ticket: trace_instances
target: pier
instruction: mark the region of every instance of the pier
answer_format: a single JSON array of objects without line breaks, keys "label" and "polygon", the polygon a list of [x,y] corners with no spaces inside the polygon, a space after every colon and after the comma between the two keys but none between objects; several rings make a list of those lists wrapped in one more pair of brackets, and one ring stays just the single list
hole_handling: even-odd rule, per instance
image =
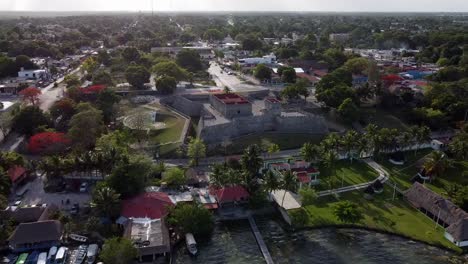
[{"label": "pier", "polygon": [[255,221],[251,215],[249,215],[248,218],[248,220],[250,224],[252,230],[258,245],[265,260],[267,264],[272,264],[274,263],[266,245],[261,235],[255,222]]}]

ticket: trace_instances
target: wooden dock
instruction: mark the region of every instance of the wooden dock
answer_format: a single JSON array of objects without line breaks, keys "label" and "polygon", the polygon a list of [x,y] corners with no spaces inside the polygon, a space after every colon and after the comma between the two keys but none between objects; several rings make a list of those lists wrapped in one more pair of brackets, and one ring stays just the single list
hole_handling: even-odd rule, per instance
[{"label": "wooden dock", "polygon": [[251,215],[249,215],[248,218],[251,228],[253,232],[258,245],[267,264],[272,264],[274,263],[266,245],[259,231],[255,221]]}]

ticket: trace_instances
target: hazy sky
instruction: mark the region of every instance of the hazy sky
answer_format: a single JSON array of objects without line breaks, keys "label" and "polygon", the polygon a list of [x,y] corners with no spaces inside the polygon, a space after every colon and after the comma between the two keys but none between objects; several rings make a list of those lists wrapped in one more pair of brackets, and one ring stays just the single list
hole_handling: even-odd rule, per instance
[{"label": "hazy sky", "polygon": [[[426,12],[468,12],[468,0],[154,0],[154,10],[169,11],[365,11],[371,11],[388,12],[392,11],[405,12],[411,12],[415,11]],[[0,10],[5,11],[141,11],[148,11],[152,9],[152,0],[0,0]]]}]

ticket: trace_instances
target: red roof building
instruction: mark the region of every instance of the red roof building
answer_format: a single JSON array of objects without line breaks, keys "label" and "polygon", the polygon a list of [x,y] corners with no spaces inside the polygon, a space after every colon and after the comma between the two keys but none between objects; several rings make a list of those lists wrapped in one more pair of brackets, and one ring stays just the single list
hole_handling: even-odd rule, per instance
[{"label": "red roof building", "polygon": [[219,204],[238,202],[246,201],[249,197],[250,196],[246,189],[244,187],[240,186],[230,186],[232,187],[227,187],[215,189],[213,187],[210,191],[216,198]]},{"label": "red roof building", "polygon": [[243,97],[239,95],[232,93],[225,93],[221,94],[214,94],[213,96],[215,97],[223,103],[228,105],[233,104],[249,104],[249,101]]},{"label": "red roof building", "polygon": [[166,193],[158,192],[148,192],[139,195],[133,198],[129,199],[123,201],[122,205],[121,216],[128,218],[141,218],[160,219],[166,216],[169,207],[174,205],[169,197]]},{"label": "red roof building", "polygon": [[27,177],[27,171],[24,167],[18,166],[17,167],[16,165],[7,170],[8,175],[11,181],[14,185],[17,184],[22,181]]}]

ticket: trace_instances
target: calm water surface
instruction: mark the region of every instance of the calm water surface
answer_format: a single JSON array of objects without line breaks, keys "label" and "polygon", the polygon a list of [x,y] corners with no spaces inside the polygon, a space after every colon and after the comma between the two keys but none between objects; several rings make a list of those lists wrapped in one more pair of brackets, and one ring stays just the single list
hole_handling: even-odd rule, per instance
[{"label": "calm water surface", "polygon": [[[303,231],[293,233],[284,230],[281,222],[267,218],[256,218],[257,224],[271,253],[275,263],[304,263],[311,264],[315,263],[352,264],[397,264],[401,263],[430,264],[448,263],[447,259],[452,253],[441,249],[394,236],[359,230],[345,229],[323,229]],[[188,263],[213,264],[224,263],[265,263],[247,221],[238,221],[219,224],[216,229],[211,241],[199,244],[199,254],[195,259],[188,256],[184,246],[180,247],[175,255],[175,263],[183,264]]]}]

